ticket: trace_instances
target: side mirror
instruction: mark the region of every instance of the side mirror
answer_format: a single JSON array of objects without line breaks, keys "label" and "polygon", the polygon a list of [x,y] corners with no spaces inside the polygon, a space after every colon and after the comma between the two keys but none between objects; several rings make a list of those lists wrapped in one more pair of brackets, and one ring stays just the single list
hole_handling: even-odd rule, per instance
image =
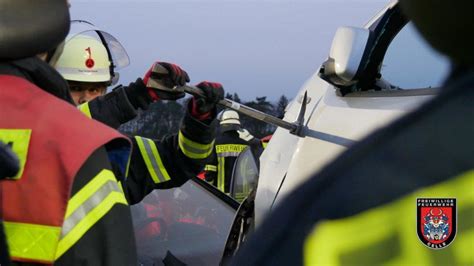
[{"label": "side mirror", "polygon": [[366,51],[370,35],[370,30],[362,28],[352,27],[339,27],[333,40],[328,60],[324,62],[320,72],[320,77],[332,84],[337,85],[348,86],[353,84],[363,61],[363,58]]}]

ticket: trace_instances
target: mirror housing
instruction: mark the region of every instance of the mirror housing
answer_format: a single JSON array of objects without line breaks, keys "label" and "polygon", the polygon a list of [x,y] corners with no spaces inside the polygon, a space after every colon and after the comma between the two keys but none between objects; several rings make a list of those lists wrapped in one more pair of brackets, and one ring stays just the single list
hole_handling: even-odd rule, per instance
[{"label": "mirror housing", "polygon": [[334,37],[330,51],[329,58],[324,62],[320,72],[320,77],[325,80],[334,85],[344,86],[348,86],[352,85],[356,82],[356,78],[363,62],[363,59],[367,49],[367,44],[369,43],[370,31],[369,29],[353,27],[339,27]]}]

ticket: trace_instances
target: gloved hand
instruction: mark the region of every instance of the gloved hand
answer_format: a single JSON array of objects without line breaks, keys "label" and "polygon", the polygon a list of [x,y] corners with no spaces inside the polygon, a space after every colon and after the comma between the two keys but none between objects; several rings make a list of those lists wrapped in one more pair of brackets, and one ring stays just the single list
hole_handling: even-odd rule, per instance
[{"label": "gloved hand", "polygon": [[204,81],[195,86],[202,90],[205,96],[206,97],[200,97],[194,96],[192,100],[192,110],[191,114],[200,120],[208,119],[211,115],[211,112],[214,111],[217,103],[224,98],[224,90],[222,84],[218,83]]},{"label": "gloved hand", "polygon": [[[185,71],[178,66],[174,64],[163,62],[155,62],[145,75],[143,81],[148,90],[148,93],[154,102],[160,99],[167,100],[176,100],[181,98],[185,96],[185,92],[176,92],[171,90],[173,88],[176,86],[182,86],[191,80],[190,79],[186,71]],[[162,90],[157,88],[150,85],[150,80],[154,80],[161,84],[165,87],[171,89],[169,90]],[[156,65],[163,67],[169,73],[160,73],[153,71]]]}]

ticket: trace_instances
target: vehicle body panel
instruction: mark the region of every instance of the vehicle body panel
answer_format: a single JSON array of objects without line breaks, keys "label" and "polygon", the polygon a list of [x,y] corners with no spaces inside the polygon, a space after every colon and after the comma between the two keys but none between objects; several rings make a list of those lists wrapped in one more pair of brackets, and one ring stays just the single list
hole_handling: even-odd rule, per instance
[{"label": "vehicle body panel", "polygon": [[[284,200],[285,195],[319,171],[330,162],[354,143],[360,140],[375,130],[380,128],[419,106],[437,94],[436,86],[400,88],[393,85],[379,76],[376,85],[381,84],[378,89],[364,88],[360,91],[350,92],[342,96],[337,87],[327,82],[320,77],[321,69],[311,77],[301,88],[296,96],[287,109],[284,120],[294,123],[301,109],[301,99],[306,91],[310,99],[307,105],[305,117],[306,137],[302,138],[292,135],[284,129],[277,129],[266,149],[260,158],[260,173],[255,202],[255,222],[257,226],[261,223],[265,216],[275,205]],[[385,8],[366,24],[364,28],[373,32],[375,28],[381,34],[398,36],[398,32],[385,32],[380,23],[385,18],[390,17],[395,13],[397,1],[392,1]],[[442,79],[441,72],[448,68],[446,63],[443,68],[425,74],[435,76],[438,80]],[[372,45],[378,45],[378,49],[388,49],[393,40],[389,41],[385,47],[381,46],[372,36]],[[384,71],[385,63],[384,56],[381,57],[381,69],[370,69],[374,71]],[[394,24],[398,23],[404,28],[414,31],[413,26],[407,27],[403,26],[403,22],[391,20]],[[386,64],[392,69],[386,73],[395,71],[392,60]],[[397,53],[389,55],[390,60],[397,59]],[[415,32],[410,38],[419,39]],[[403,72],[394,76],[404,78]],[[423,45],[417,45],[418,49],[425,49]],[[409,42],[406,47],[402,49],[410,49]],[[398,71],[409,71],[404,68]],[[368,74],[376,77],[373,72]],[[375,48],[367,46],[369,50]],[[365,74],[361,72],[358,77]],[[396,27],[390,30],[396,31]]]}]

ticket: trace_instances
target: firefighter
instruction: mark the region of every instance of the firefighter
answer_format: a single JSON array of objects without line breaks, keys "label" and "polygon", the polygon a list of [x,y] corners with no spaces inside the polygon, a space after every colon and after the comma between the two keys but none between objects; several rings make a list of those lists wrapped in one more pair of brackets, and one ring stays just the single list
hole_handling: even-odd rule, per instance
[{"label": "firefighter", "polygon": [[[233,265],[380,265],[384,264],[411,265],[472,265],[474,261],[473,251],[474,231],[472,224],[474,213],[474,160],[474,143],[472,139],[474,132],[474,56],[473,45],[474,23],[471,13],[473,5],[471,0],[460,0],[451,2],[423,0],[402,0],[400,5],[425,38],[439,51],[450,57],[454,67],[439,95],[416,110],[373,134],[354,146],[290,194],[266,219],[236,256]],[[416,220],[419,198],[457,198],[457,221],[455,211],[448,220],[452,230],[449,236],[456,239],[442,249],[425,246],[423,232],[419,238],[417,231],[423,230],[423,224]],[[392,8],[399,8],[398,4]]]},{"label": "firefighter", "polygon": [[[219,116],[220,123],[219,132],[215,144],[215,149],[212,156],[212,162],[205,167],[205,180],[213,184],[220,190],[228,194],[230,193],[230,190],[232,174],[235,162],[240,153],[245,149],[250,146],[255,154],[261,153],[262,147],[259,140],[249,133],[246,129],[241,126],[239,115],[236,111],[228,109],[223,111]],[[242,200],[247,195],[240,195],[237,200]]]},{"label": "firefighter", "polygon": [[[129,59],[125,50],[118,40],[108,33],[97,28],[88,22],[80,20],[71,21],[71,30],[67,37],[63,49],[53,55],[51,61],[55,68],[68,83],[73,98],[80,110],[90,117],[112,127],[117,128],[122,124],[134,118],[137,114],[137,109],[147,109],[149,104],[161,99],[168,100],[174,100],[184,97],[184,93],[173,93],[160,91],[146,86],[153,77],[152,72],[153,66],[148,70],[143,79],[139,78],[127,86],[119,86],[106,96],[103,96],[108,86],[115,83],[119,77],[115,70],[128,65]],[[188,178],[201,169],[203,160],[206,156],[194,156],[181,158],[167,151],[172,145],[158,148],[150,138],[133,137],[133,143],[140,154],[133,154],[131,160],[131,168],[128,179],[132,182],[141,182],[137,185],[148,187],[138,199],[147,194],[154,188],[168,188],[182,185]],[[184,85],[189,79],[188,74],[177,65],[164,62],[155,62],[168,71],[168,75],[160,78],[159,82],[171,87]],[[185,119],[182,128],[188,128],[186,135],[199,140],[203,134],[198,130],[199,126],[194,125],[193,119]],[[165,163],[162,170],[155,167],[159,163],[156,156],[149,152],[144,144],[148,142],[159,151],[159,156],[164,157],[168,161],[176,161],[172,164]],[[159,232],[157,222],[148,226],[147,230],[140,230],[139,237],[147,233],[151,236]],[[157,179],[161,171],[165,171],[164,177],[169,176],[169,180],[165,180],[148,183],[142,181]],[[156,219],[156,213],[147,209],[147,217]],[[186,143],[186,138],[183,134],[178,143]],[[146,202],[142,205],[146,208],[154,208]],[[134,198],[130,203],[137,203]],[[202,87],[205,83],[197,86]]]},{"label": "firefighter", "polygon": [[[119,75],[116,71],[127,66],[130,60],[125,49],[115,37],[109,33],[99,29],[89,22],[80,20],[72,20],[71,25],[71,30],[67,37],[63,48],[57,50],[51,57],[50,63],[63,77],[68,83],[74,102],[83,113],[114,128],[118,128],[122,124],[127,122],[136,117],[138,109],[146,110],[151,103],[160,100],[176,100],[184,97],[184,93],[167,93],[147,88],[146,83],[150,77],[151,70],[147,72],[144,78],[138,78],[135,82],[131,82],[128,86],[118,85],[109,93],[105,96],[108,87],[117,83]],[[162,62],[154,62],[168,70],[169,74],[165,82],[171,86],[182,85],[190,81],[187,73],[178,66],[170,63]]]},{"label": "firefighter", "polygon": [[80,105],[105,94],[108,86],[112,85],[112,81],[114,73],[111,69],[112,62],[110,61],[106,47],[99,39],[84,34],[80,34],[66,41],[63,49],[59,57],[54,66],[57,71],[62,75],[64,79],[68,82],[72,97],[76,105]]},{"label": "firefighter", "polygon": [[[118,40],[108,33],[97,28],[88,22],[75,20],[71,22],[71,30],[67,37],[63,49],[57,50],[51,58],[50,63],[68,82],[74,102],[79,105],[79,109],[89,117],[99,121],[111,127],[116,128],[135,117],[138,109],[147,109],[150,103],[160,100],[176,100],[184,97],[183,91],[174,93],[157,90],[146,86],[150,80],[154,79],[152,71],[154,65],[158,64],[168,70],[168,75],[160,78],[159,82],[171,87],[183,85],[190,80],[187,72],[176,65],[164,62],[155,62],[143,77],[138,79],[127,86],[118,86],[109,94],[103,96],[107,87],[117,81],[118,75],[115,68],[128,66],[129,59],[125,50]],[[161,146],[157,141],[136,136],[131,139],[136,152],[132,154],[128,181],[135,182],[146,180],[156,180],[152,183],[139,183],[150,188],[145,191],[145,195],[155,188],[168,188],[182,185],[191,176],[202,168],[202,164],[209,153],[200,154],[189,152],[184,148],[211,142],[214,137],[207,134],[210,129],[209,125],[215,115],[209,115],[209,110],[205,111],[206,116],[200,116],[194,101],[189,104],[189,111],[185,116],[178,141],[165,147]],[[204,82],[196,85],[205,91],[221,89],[219,84]],[[171,152],[167,150],[178,148],[172,145],[181,145],[181,149],[186,156],[180,157],[180,153]],[[210,93],[210,100],[216,102],[219,95]],[[154,156],[154,149],[159,152],[159,156]],[[161,182],[156,181],[164,174]]]},{"label": "firefighter", "polygon": [[[205,99],[191,100],[179,135],[166,137],[162,142],[136,137],[131,141],[136,147],[130,156],[130,141],[112,129],[86,117],[76,110],[65,79],[44,61],[49,55],[44,52],[53,50],[65,37],[69,28],[69,13],[66,1],[45,0],[38,3],[25,0],[2,0],[0,31],[4,33],[0,37],[0,84],[0,104],[2,111],[0,118],[0,140],[11,144],[20,159],[20,173],[14,179],[0,183],[0,217],[4,222],[11,259],[16,262],[38,263],[64,265],[133,265],[137,263],[137,258],[129,205],[138,202],[154,188],[165,188],[180,185],[200,170],[202,163],[211,152],[214,135],[213,123],[216,102],[224,96],[221,84],[204,82],[197,85],[209,96]],[[41,21],[32,25],[30,21]],[[178,169],[172,172],[168,169]]]}]

